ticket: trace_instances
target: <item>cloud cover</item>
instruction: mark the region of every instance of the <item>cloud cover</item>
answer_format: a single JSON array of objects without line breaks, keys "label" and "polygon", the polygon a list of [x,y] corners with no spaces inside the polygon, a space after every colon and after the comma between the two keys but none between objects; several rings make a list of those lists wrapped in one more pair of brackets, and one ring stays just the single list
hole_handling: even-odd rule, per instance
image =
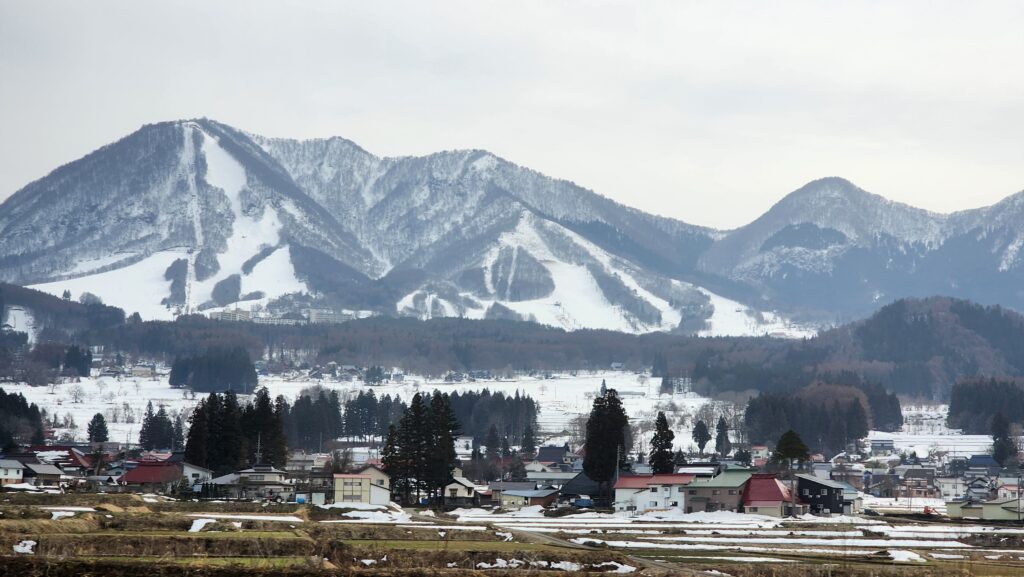
[{"label": "cloud cover", "polygon": [[208,2],[0,2],[0,199],[58,166],[151,122],[204,115],[263,135],[305,138],[341,135],[380,155],[409,155],[456,148],[483,148],[556,177],[567,178],[630,206],[700,224],[730,229],[756,217],[787,192],[814,178],[838,174],[884,196],[933,210],[948,211],[988,204],[1024,187],[1024,80],[1019,59],[1024,52],[1024,4],[941,2],[479,2],[261,2],[248,0]]}]

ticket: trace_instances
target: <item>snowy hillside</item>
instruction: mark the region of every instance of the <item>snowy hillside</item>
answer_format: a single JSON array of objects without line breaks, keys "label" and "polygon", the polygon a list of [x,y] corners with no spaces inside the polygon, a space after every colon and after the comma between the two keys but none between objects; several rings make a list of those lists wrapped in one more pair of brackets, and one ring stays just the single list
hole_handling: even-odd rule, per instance
[{"label": "snowy hillside", "polygon": [[268,306],[280,313],[312,308],[437,317],[528,319],[568,329],[603,328],[632,332],[663,331],[715,335],[807,334],[791,323],[817,328],[865,316],[895,298],[944,294],[1024,309],[1024,271],[1019,254],[1024,242],[1024,194],[986,208],[943,216],[892,202],[837,178],[821,179],[794,191],[749,225],[724,233],[631,209],[565,180],[554,179],[480,150],[445,151],[420,157],[379,157],[342,138],[301,141],[252,135],[206,118],[149,125],[26,186],[0,205],[0,280],[36,287],[54,294],[88,292],[145,318],[172,318],[179,313]]}]

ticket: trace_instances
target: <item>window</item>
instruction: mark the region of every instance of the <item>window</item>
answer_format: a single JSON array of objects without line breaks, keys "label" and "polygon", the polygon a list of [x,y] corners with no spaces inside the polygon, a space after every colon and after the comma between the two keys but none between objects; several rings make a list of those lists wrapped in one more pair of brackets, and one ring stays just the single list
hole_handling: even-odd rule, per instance
[{"label": "window", "polygon": [[820,495],[825,496],[828,494],[828,490],[826,489],[821,489]]},{"label": "window", "polygon": [[802,494],[806,496],[809,496],[810,494],[810,490],[805,488],[805,489],[802,490]]},{"label": "window", "polygon": [[697,490],[693,489],[690,489],[689,492],[690,495],[695,495],[697,494]]},{"label": "window", "polygon": [[450,489],[449,490],[449,496],[452,497],[457,497],[457,495],[458,489],[454,488]]},{"label": "window", "polygon": [[657,507],[658,504],[657,501],[650,501],[649,504],[650,507]]},{"label": "window", "polygon": [[737,490],[736,490],[732,489],[734,490],[729,490],[728,493],[730,495],[735,495],[737,494]]},{"label": "window", "polygon": [[720,495],[720,490],[713,490],[712,493],[712,495]]},{"label": "window", "polygon": [[650,492],[657,492],[657,487],[651,487],[650,490]]},{"label": "window", "polygon": [[663,492],[668,493],[671,491],[671,487],[667,486],[663,488]]},{"label": "window", "polygon": [[748,507],[747,510],[748,511],[752,513],[756,513],[758,510],[758,508],[756,507]]}]

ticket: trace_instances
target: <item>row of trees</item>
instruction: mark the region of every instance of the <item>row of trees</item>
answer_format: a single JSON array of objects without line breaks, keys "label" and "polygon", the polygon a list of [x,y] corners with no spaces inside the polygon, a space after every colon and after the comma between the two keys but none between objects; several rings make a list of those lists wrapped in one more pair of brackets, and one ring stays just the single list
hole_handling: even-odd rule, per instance
[{"label": "row of trees", "polygon": [[257,374],[249,353],[244,347],[235,347],[226,348],[212,348],[200,355],[174,358],[168,383],[174,387],[188,387],[197,392],[214,392],[226,390],[232,390],[246,395],[257,387]]},{"label": "row of trees", "polygon": [[1001,378],[989,378],[987,379],[968,379],[960,381],[952,387],[947,421],[948,427],[960,429],[969,434],[984,434],[991,428],[993,419],[999,413],[1013,417],[1012,422],[1020,423],[1024,410],[1024,381],[1019,379]]},{"label": "row of trees", "polygon": [[21,393],[7,393],[0,387],[0,448],[7,450],[19,444],[35,444],[43,442],[42,415],[40,409],[34,404],[29,404]]},{"label": "row of trees", "polygon": [[451,406],[450,397],[435,390],[431,397],[416,393],[398,423],[389,427],[382,452],[382,462],[384,469],[391,477],[394,492],[402,495],[405,503],[410,503],[417,497],[424,495],[433,502],[444,503],[443,488],[450,478],[456,464],[455,439],[462,429]]},{"label": "row of trees", "polygon": [[790,395],[774,394],[763,394],[750,400],[745,413],[745,424],[749,438],[756,442],[769,442],[777,439],[788,430],[793,430],[803,439],[807,441],[813,450],[835,453],[842,451],[851,443],[868,436],[869,424],[867,414],[861,400],[857,398],[830,401],[826,399],[806,399]]},{"label": "row of trees", "polygon": [[180,416],[170,417],[162,404],[156,412],[151,401],[147,403],[146,411],[143,417],[139,437],[139,444],[146,450],[162,449],[179,450],[184,447],[184,437],[182,420]]},{"label": "row of trees", "polygon": [[283,426],[288,404],[281,395],[272,401],[266,388],[259,388],[249,404],[241,406],[234,391],[229,390],[222,394],[212,393],[197,405],[190,418],[190,425],[185,446],[185,457],[188,462],[214,470],[219,475],[240,469],[250,462],[259,442],[264,462],[277,467],[285,467],[287,455],[287,443]]}]

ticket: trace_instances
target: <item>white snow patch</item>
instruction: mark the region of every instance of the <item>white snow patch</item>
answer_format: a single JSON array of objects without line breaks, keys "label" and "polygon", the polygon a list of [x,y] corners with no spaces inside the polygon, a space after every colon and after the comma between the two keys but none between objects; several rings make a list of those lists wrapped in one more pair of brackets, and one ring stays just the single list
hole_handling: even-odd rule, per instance
[{"label": "white snow patch", "polygon": [[205,526],[216,522],[216,520],[211,518],[200,518],[193,521],[191,526],[188,532],[201,532]]},{"label": "white snow patch", "polygon": [[37,542],[33,540],[23,540],[13,546],[14,553],[23,554],[34,554],[34,548],[37,544]]}]

